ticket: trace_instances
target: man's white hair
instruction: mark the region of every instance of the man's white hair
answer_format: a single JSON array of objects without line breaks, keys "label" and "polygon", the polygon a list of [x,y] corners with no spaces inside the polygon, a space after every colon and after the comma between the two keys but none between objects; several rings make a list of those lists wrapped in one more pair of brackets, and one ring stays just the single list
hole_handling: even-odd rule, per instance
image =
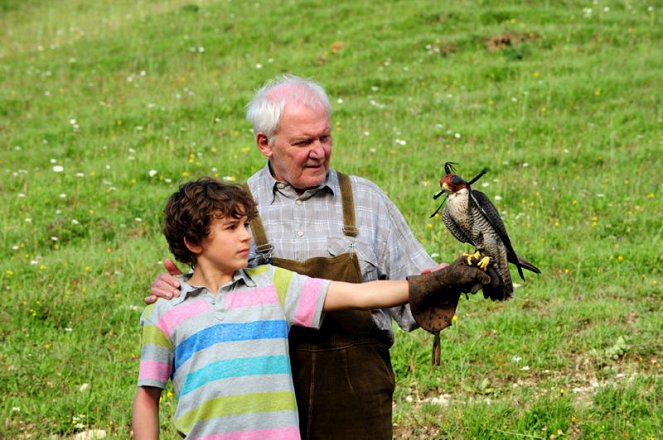
[{"label": "man's white hair", "polygon": [[254,134],[263,133],[271,143],[274,133],[278,130],[281,118],[286,105],[290,103],[302,104],[314,109],[321,107],[331,116],[331,106],[326,92],[322,86],[313,80],[303,78],[293,75],[286,74],[267,83],[258,90],[247,106],[246,118],[253,126]]}]

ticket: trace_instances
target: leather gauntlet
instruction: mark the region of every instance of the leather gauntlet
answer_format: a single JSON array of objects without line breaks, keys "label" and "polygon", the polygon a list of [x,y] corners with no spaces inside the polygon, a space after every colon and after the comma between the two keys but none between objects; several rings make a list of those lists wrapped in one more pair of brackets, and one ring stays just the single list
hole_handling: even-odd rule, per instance
[{"label": "leather gauntlet", "polygon": [[468,265],[466,258],[460,257],[450,265],[439,270],[425,274],[407,277],[409,285],[410,307],[413,317],[420,327],[435,335],[433,354],[433,365],[439,365],[440,357],[439,332],[452,324],[452,319],[455,313],[461,293],[475,293],[485,285],[491,285],[491,276],[477,267]]}]

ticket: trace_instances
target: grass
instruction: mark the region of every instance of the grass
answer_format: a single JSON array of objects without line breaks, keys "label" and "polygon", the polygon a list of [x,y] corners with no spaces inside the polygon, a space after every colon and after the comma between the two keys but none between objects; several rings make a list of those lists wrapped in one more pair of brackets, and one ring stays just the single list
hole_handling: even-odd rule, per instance
[{"label": "grass", "polygon": [[[10,438],[70,437],[84,430],[102,429],[114,438],[128,438],[139,348],[138,320],[149,285],[169,253],[159,231],[160,210],[180,182],[206,174],[240,182],[264,165],[244,117],[244,106],[261,83],[285,71],[314,78],[326,86],[334,105],[334,167],[370,178],[390,194],[425,247],[440,261],[449,261],[467,248],[455,241],[437,218],[428,218],[437,206],[432,199],[445,161],[458,161],[460,174],[469,178],[487,165],[491,171],[476,184],[498,205],[517,251],[543,270],[520,284],[514,301],[498,305],[476,297],[461,302],[456,323],[442,334],[443,365],[430,367],[431,335],[397,331],[392,357],[397,377],[394,418],[398,438],[661,438],[661,204],[660,200],[663,48],[660,4],[653,1],[543,2],[433,1],[339,2],[138,1],[88,2],[79,0],[0,2],[0,216],[0,286],[4,297],[0,315],[1,437]],[[164,396],[162,419],[164,438],[175,437],[168,419],[176,402],[170,393]]]}]

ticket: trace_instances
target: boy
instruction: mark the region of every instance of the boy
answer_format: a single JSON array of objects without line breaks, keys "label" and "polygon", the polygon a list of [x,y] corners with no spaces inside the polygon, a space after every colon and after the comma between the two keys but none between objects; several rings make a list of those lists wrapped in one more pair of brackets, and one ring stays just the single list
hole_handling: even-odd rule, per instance
[{"label": "boy", "polygon": [[[408,281],[380,281],[358,284],[315,279],[269,265],[247,269],[251,238],[247,225],[257,212],[251,196],[240,186],[223,184],[213,179],[205,178],[182,185],[170,198],[164,211],[164,232],[171,251],[179,261],[190,264],[194,271],[182,279],[182,295],[170,301],[161,300],[145,309],[140,321],[143,328],[143,344],[137,392],[133,404],[133,429],[136,440],[159,438],[158,406],[161,392],[170,377],[178,399],[174,424],[180,433],[188,438],[235,439],[239,438],[300,439],[297,409],[288,356],[288,331],[292,325],[319,328],[324,311],[354,308],[366,310],[396,306],[408,302]],[[475,284],[486,279],[479,276],[467,281]]]}]

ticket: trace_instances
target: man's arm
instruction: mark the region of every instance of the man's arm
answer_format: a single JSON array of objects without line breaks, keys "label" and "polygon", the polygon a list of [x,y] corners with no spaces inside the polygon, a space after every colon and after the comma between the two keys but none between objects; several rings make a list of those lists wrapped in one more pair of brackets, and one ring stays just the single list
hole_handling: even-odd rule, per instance
[{"label": "man's arm", "polygon": [[159,401],[162,389],[154,387],[146,387],[140,386],[137,390],[133,403],[132,410],[132,427],[135,440],[153,440],[159,438]]},{"label": "man's arm", "polygon": [[157,301],[158,298],[171,299],[174,297],[178,297],[180,293],[180,282],[173,276],[181,274],[181,272],[172,260],[168,258],[164,260],[164,266],[168,273],[160,273],[152,283],[150,290],[151,295],[144,298],[146,304],[151,304]]}]

